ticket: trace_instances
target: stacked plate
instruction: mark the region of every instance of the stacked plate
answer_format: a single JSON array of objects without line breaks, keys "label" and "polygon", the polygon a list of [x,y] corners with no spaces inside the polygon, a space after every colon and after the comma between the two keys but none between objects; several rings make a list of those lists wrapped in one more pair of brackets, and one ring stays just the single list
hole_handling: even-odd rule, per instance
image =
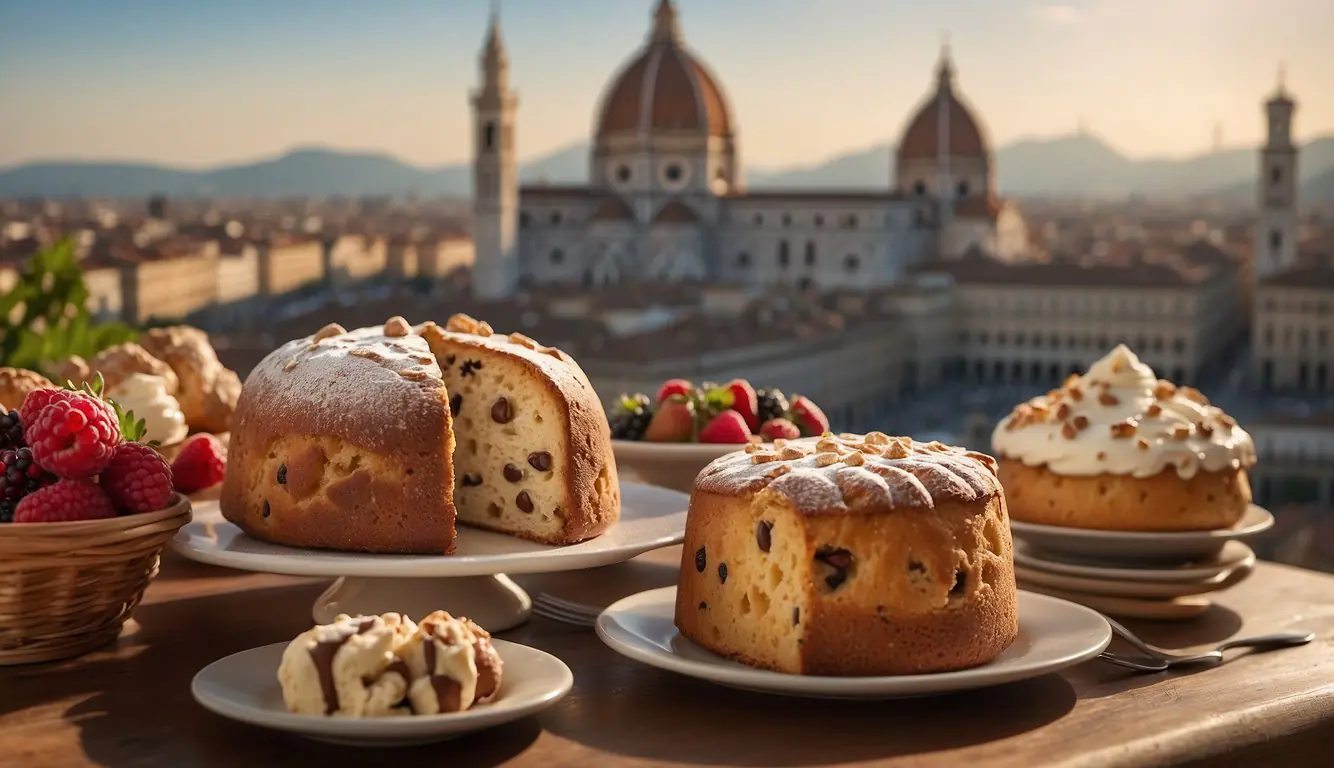
[{"label": "stacked plate", "polygon": [[1015,542],[1015,568],[1020,585],[1025,589],[1067,599],[1108,614],[1145,619],[1184,619],[1199,615],[1211,607],[1211,595],[1236,585],[1251,575],[1257,556],[1245,542],[1274,526],[1273,515],[1253,504],[1241,521],[1231,528],[1192,532],[1158,533],[1084,530],[1011,521]]}]

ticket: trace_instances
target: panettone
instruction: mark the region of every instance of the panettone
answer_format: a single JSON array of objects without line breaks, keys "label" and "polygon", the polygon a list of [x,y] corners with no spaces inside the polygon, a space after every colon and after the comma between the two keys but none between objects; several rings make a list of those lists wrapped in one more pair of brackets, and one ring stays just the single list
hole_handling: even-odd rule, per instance
[{"label": "panettone", "polygon": [[684,636],[711,651],[752,666],[796,674],[855,676],[915,674],[959,669],[987,663],[1005,650],[1017,636],[1017,595],[1006,506],[993,458],[942,445],[872,433],[814,438],[755,445],[715,460],[697,478],[689,508],[675,609],[676,624]]},{"label": "panettone", "polygon": [[619,491],[605,415],[586,377],[570,357],[520,336],[497,336],[483,323],[457,316],[445,329],[430,323],[414,330],[401,318],[351,332],[332,324],[311,337],[291,341],[266,357],[248,377],[237,405],[221,502],[224,515],[254,537],[287,545],[374,552],[449,553],[455,549],[455,520],[546,543],[569,544],[600,534],[619,518]]}]

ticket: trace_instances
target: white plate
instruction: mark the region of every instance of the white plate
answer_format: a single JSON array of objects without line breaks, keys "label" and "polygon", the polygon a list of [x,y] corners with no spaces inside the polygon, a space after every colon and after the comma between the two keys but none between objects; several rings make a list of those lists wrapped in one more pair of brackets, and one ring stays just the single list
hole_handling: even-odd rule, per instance
[{"label": "white plate", "polygon": [[1251,568],[1257,559],[1254,551],[1241,541],[1229,541],[1215,558],[1198,562],[1153,566],[1138,564],[1115,565],[1052,559],[1049,553],[1035,554],[1023,543],[1016,543],[1014,555],[1015,564],[1023,568],[1085,578],[1145,582],[1196,582],[1217,577],[1240,568]]},{"label": "white plate", "polygon": [[323,717],[291,713],[286,709],[276,675],[286,643],[277,643],[237,653],[208,665],[195,676],[190,686],[193,697],[203,706],[219,715],[260,727],[295,733],[315,740],[354,746],[404,746],[437,742],[516,720],[552,706],[572,688],[573,676],[569,668],[556,657],[536,649],[494,638],[492,642],[504,663],[501,690],[493,701],[456,714],[370,718]]},{"label": "white plate", "polygon": [[1253,571],[1253,567],[1239,567],[1206,579],[1174,582],[1132,581],[1120,579],[1104,579],[1074,576],[1016,565],[1016,576],[1021,585],[1030,588],[1043,587],[1037,591],[1057,590],[1109,597],[1166,599],[1202,595],[1230,588],[1247,578]]},{"label": "white plate", "polygon": [[555,572],[598,567],[622,562],[645,552],[683,542],[688,497],[670,490],[632,483],[621,483],[622,508],[620,521],[602,536],[565,547],[540,544],[494,532],[460,526],[454,555],[382,555],[289,547],[255,540],[222,518],[216,502],[201,502],[196,508],[195,521],[182,528],[170,542],[171,548],[189,559],[235,569],[296,576],[400,577],[452,577]]},{"label": "white plate", "polygon": [[782,695],[838,699],[880,699],[917,697],[986,687],[1041,676],[1099,656],[1111,640],[1111,630],[1105,619],[1093,610],[1059,599],[1022,591],[1019,595],[1019,634],[1014,643],[995,660],[979,667],[960,671],[917,675],[868,677],[841,677],[794,675],[752,668],[720,657],[683,638],[674,624],[676,587],[666,587],[632,595],[609,606],[597,620],[597,634],[613,650],[648,665],[735,688]]},{"label": "white plate", "polygon": [[1251,505],[1241,520],[1231,528],[1205,531],[1160,533],[1092,530],[1027,523],[1010,519],[1013,535],[1035,548],[1048,552],[1093,559],[1134,561],[1203,560],[1217,555],[1228,541],[1248,540],[1270,529],[1275,524],[1272,514],[1259,506]]},{"label": "white plate", "polygon": [[693,489],[694,482],[700,471],[715,459],[727,454],[744,449],[744,444],[657,443],[637,441],[613,440],[613,450],[617,464],[618,473],[623,478],[672,489],[689,494]]}]

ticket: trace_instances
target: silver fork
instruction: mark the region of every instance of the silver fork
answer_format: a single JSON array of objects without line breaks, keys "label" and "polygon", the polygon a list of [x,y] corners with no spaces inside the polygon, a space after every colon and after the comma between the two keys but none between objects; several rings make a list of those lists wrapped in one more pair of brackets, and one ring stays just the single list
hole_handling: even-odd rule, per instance
[{"label": "silver fork", "polygon": [[597,618],[602,611],[597,607],[561,599],[548,593],[541,593],[533,600],[532,611],[536,615],[559,622],[584,627],[591,627],[595,625]]},{"label": "silver fork", "polygon": [[1160,672],[1176,666],[1203,663],[1215,664],[1223,662],[1223,651],[1235,648],[1250,648],[1269,650],[1304,645],[1314,640],[1314,633],[1297,631],[1233,639],[1225,642],[1210,651],[1187,654],[1171,653],[1148,644],[1125,627],[1109,617],[1104,616],[1116,635],[1146,655],[1140,658],[1129,657],[1109,652],[1102,653],[1099,658],[1109,663],[1143,672]]}]

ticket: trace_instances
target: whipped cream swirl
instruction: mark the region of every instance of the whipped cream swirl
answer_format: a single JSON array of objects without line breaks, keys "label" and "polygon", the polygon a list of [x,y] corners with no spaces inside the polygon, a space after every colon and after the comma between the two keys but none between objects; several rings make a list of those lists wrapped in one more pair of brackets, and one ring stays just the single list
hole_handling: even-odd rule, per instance
[{"label": "whipped cream swirl", "polygon": [[144,420],[146,429],[143,439],[147,441],[155,441],[165,446],[175,445],[186,439],[188,428],[179,401],[167,392],[167,381],[163,377],[136,372],[127,377],[108,392],[107,396],[126,411],[132,411],[135,418]]},{"label": "whipped cream swirl", "polygon": [[1119,345],[1081,376],[1072,376],[1063,387],[1020,405],[997,425],[992,437],[993,451],[999,456],[1034,466],[1046,465],[1053,473],[1070,476],[1125,475],[1146,479],[1172,467],[1182,479],[1190,479],[1201,471],[1214,472],[1253,466],[1257,457],[1251,436],[1197,390],[1162,380],[1125,345]]}]

